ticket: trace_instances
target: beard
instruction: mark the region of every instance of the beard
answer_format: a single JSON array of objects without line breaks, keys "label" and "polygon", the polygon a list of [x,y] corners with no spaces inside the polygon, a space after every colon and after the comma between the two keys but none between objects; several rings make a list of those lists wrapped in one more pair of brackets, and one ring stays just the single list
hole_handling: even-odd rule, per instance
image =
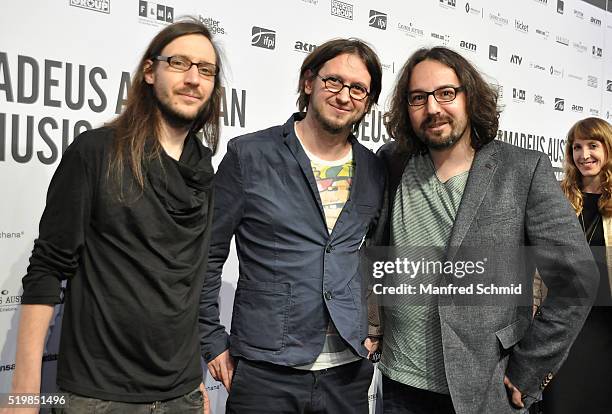
[{"label": "beard", "polygon": [[[429,149],[440,150],[453,147],[464,135],[467,129],[467,122],[464,124],[458,124],[453,118],[444,116],[445,117],[427,117],[415,132],[418,137]],[[451,128],[451,132],[445,136],[442,132],[436,133],[427,132],[428,127],[438,122],[447,122]]]},{"label": "beard", "polygon": [[357,113],[345,119],[347,120],[336,119],[330,116],[326,116],[321,109],[315,102],[311,101],[308,110],[311,111],[321,127],[326,132],[332,134],[338,134],[352,128],[354,124],[359,122],[365,114],[365,112],[361,114]]},{"label": "beard", "polygon": [[204,111],[210,100],[206,100],[198,110],[198,111],[193,114],[188,114],[178,110],[166,101],[159,98],[156,92],[154,95],[157,108],[158,108],[163,119],[171,126],[175,128],[186,128],[191,126],[200,116]]}]

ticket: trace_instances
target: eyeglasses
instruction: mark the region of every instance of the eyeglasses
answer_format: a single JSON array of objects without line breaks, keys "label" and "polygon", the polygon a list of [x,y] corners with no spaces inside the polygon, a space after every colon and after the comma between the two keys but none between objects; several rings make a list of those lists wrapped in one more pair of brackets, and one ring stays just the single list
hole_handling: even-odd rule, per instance
[{"label": "eyeglasses", "polygon": [[348,88],[350,97],[356,100],[360,101],[364,99],[369,95],[369,91],[365,87],[358,84],[349,85],[344,83],[339,79],[332,76],[328,76],[324,78],[317,74],[316,76],[324,82],[324,86],[327,91],[334,93],[339,93],[344,87]]},{"label": "eyeglasses", "polygon": [[195,63],[191,61],[185,57],[181,56],[173,56],[167,57],[162,55],[153,57],[154,60],[161,61],[165,61],[173,68],[181,72],[185,72],[191,69],[191,67],[195,65],[198,71],[201,76],[210,77],[216,76],[218,73],[218,67],[214,64],[206,62],[199,62]]},{"label": "eyeglasses", "polygon": [[430,92],[420,91],[410,92],[408,95],[408,105],[410,106],[417,107],[424,106],[427,102],[430,95],[433,95],[434,99],[439,103],[448,103],[454,101],[458,93],[464,91],[464,86],[455,87],[445,86],[447,87],[442,87]]}]

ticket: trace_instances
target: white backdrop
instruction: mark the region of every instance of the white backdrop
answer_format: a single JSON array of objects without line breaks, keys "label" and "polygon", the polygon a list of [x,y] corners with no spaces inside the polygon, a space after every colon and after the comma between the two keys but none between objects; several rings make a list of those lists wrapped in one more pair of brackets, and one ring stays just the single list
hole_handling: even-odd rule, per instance
[{"label": "white backdrop", "polygon": [[[562,166],[564,135],[574,121],[592,115],[612,121],[612,13],[579,0],[417,0],[405,1],[377,0],[275,0],[214,2],[191,0],[162,0],[164,4],[139,0],[37,0],[5,2],[0,20],[0,302],[0,377],[0,392],[8,392],[14,366],[16,332],[22,281],[44,203],[47,186],[64,149],[81,130],[99,126],[120,112],[131,73],[150,39],[166,24],[187,14],[198,17],[213,30],[225,56],[225,93],[222,140],[215,166],[223,156],[228,138],[284,122],[295,109],[297,79],[301,61],[314,46],[334,37],[360,37],[373,45],[385,67],[380,105],[367,116],[358,135],[361,142],[373,150],[389,139],[381,120],[395,76],[408,56],[420,46],[446,45],[462,53],[487,74],[490,82],[501,87],[503,108],[498,139],[547,153],[556,167]],[[226,265],[221,296],[222,321],[229,327],[233,294],[237,277],[237,264],[233,255]],[[46,387],[53,385],[58,329],[52,329],[44,364]],[[220,385],[208,377],[206,382],[216,412],[222,413],[226,394]]]}]

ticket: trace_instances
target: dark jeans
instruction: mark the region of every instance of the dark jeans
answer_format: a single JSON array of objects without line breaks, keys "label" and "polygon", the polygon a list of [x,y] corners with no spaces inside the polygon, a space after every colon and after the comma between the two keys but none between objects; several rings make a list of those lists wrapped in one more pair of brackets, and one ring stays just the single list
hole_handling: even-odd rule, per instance
[{"label": "dark jeans", "polygon": [[316,371],[307,371],[261,362],[254,362],[243,359],[239,359],[235,370],[231,389],[226,406],[226,413],[237,414],[312,414],[316,413],[343,414],[365,414],[369,413],[368,391],[373,375],[373,364],[368,360],[364,359],[329,369]]},{"label": "dark jeans", "polygon": [[68,395],[68,403],[66,408],[57,408],[53,410],[53,414],[86,414],[90,413],[101,414],[168,414],[197,413],[201,414],[203,411],[203,397],[201,392],[198,388],[193,391],[184,395],[170,400],[147,403],[129,403],[113,401],[109,401],[86,397],[62,390],[61,392]]},{"label": "dark jeans", "polygon": [[397,382],[383,375],[383,414],[455,414],[451,399],[449,395],[434,392],[417,388]]}]

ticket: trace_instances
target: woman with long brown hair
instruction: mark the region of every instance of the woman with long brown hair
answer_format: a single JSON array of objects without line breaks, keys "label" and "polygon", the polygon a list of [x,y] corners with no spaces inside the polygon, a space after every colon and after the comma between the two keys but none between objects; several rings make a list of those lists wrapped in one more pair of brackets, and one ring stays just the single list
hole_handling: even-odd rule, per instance
[{"label": "woman with long brown hair", "polygon": [[600,274],[600,281],[596,301],[564,364],[550,384],[545,390],[543,398],[543,406],[545,414],[608,413],[612,410],[612,393],[610,377],[612,370],[612,250],[606,249],[612,246],[612,126],[607,122],[598,118],[586,118],[576,123],[568,133],[565,151],[565,176],[561,184],[563,190],[576,212],[578,219],[597,262]]}]

